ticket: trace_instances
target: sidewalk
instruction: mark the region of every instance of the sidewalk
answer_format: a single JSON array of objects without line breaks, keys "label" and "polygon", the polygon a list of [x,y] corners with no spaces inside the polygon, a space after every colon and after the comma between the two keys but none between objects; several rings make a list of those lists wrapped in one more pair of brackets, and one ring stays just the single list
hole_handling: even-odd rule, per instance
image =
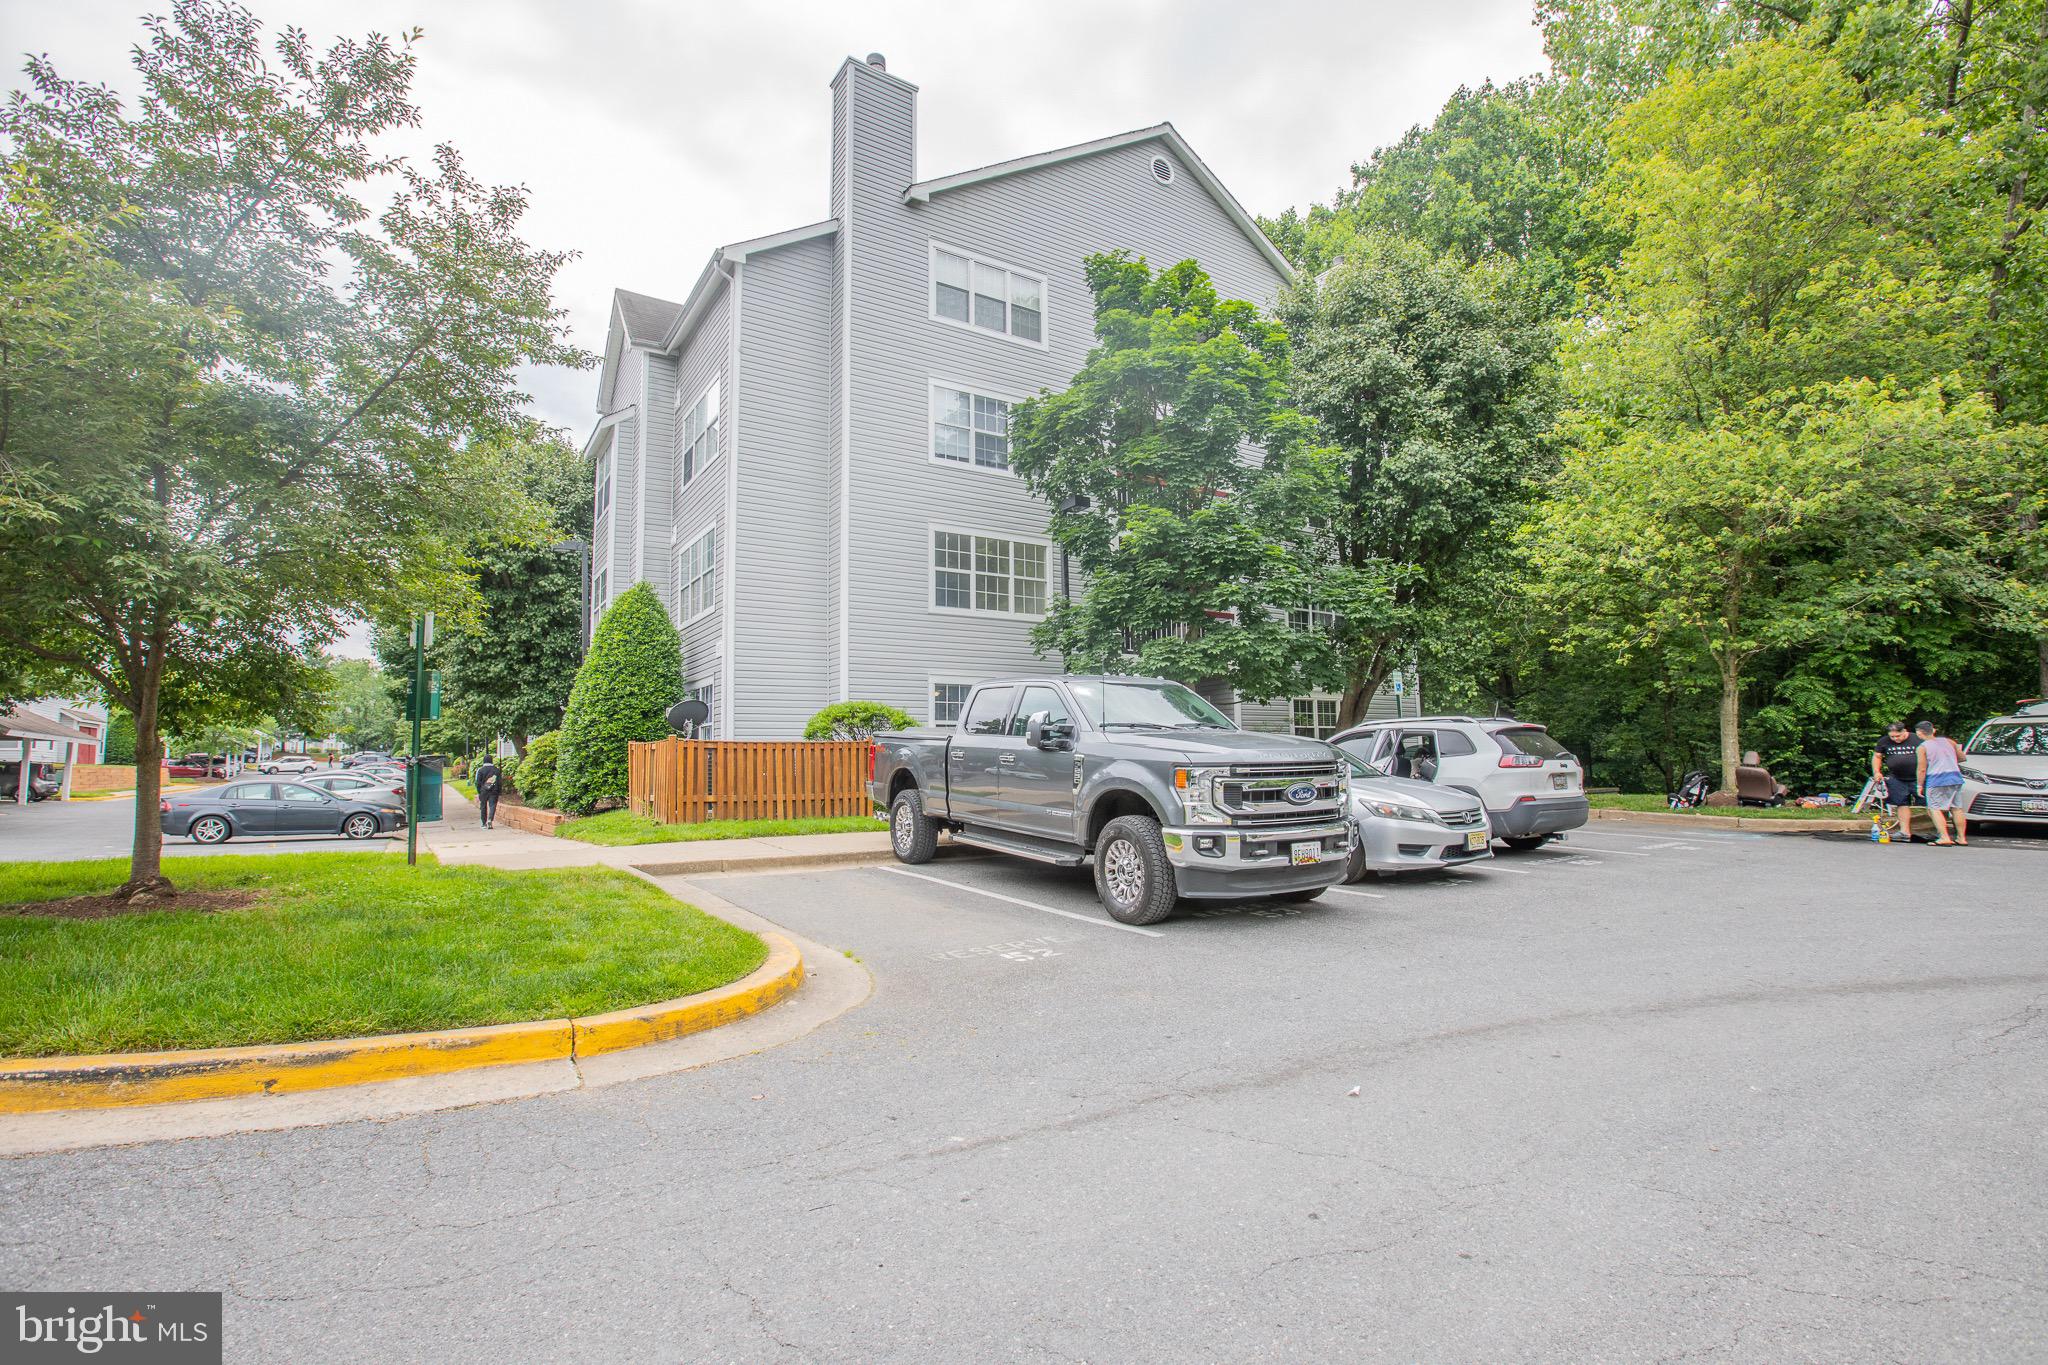
[{"label": "sidewalk", "polygon": [[444,820],[420,825],[420,844],[447,865],[476,864],[511,870],[584,866],[608,866],[660,876],[785,867],[845,865],[886,860],[890,855],[889,836],[878,820],[876,831],[786,837],[663,843],[608,847],[501,827],[482,829],[475,805],[450,787],[444,789]]}]

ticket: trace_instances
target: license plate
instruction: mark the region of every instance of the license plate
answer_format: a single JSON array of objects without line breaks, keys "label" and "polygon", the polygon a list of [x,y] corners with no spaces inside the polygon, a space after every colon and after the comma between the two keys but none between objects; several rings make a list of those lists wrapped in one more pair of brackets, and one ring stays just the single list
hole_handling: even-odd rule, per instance
[{"label": "license plate", "polygon": [[1567,787],[1569,780],[1569,774],[1559,773],[1552,775],[1551,779],[1553,787],[1561,790]]},{"label": "license plate", "polygon": [[1489,835],[1483,831],[1475,831],[1465,834],[1465,846],[1467,850],[1476,852],[1485,850],[1488,844]]},{"label": "license plate", "polygon": [[2021,799],[2020,808],[2022,812],[2048,814],[2048,799]]},{"label": "license plate", "polygon": [[1294,842],[1290,847],[1291,861],[1292,865],[1311,865],[1321,862],[1322,846],[1319,841]]}]

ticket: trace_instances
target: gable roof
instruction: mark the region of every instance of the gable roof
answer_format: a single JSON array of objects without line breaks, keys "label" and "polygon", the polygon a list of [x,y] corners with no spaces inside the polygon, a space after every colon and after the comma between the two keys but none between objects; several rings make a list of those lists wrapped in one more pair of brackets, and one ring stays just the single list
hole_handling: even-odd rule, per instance
[{"label": "gable roof", "polygon": [[625,327],[627,342],[634,345],[656,345],[681,313],[682,306],[662,299],[617,288],[614,292],[617,309]]},{"label": "gable roof", "polygon": [[936,194],[1156,140],[1171,149],[1232,221],[1286,280],[1292,280],[1297,272],[1265,235],[1256,222],[1168,121],[1157,125],[912,184],[904,192],[905,203],[925,202]]}]

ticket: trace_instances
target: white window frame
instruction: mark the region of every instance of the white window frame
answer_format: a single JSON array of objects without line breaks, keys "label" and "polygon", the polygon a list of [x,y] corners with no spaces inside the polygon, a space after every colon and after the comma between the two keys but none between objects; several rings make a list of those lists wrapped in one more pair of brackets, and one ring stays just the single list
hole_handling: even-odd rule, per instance
[{"label": "white window frame", "polygon": [[[1313,606],[1288,608],[1288,622],[1290,629],[1312,632],[1327,632],[1334,629],[1337,619],[1336,612]],[[1293,619],[1296,613],[1306,614],[1309,623],[1305,626],[1295,626]]]},{"label": "white window frame", "polygon": [[[1005,619],[1036,621],[1044,619],[1045,612],[1020,612],[1013,609],[999,610],[975,607],[940,606],[938,594],[937,536],[942,533],[992,540],[1000,540],[1014,546],[1022,543],[1043,548],[1046,571],[1044,601],[1051,603],[1053,547],[1048,538],[1004,531],[978,530],[950,524],[929,523],[925,552],[928,592],[928,610],[940,614],[1000,620]],[[1014,586],[1019,576],[1013,570],[1008,576],[1010,584],[1009,599],[1015,602]],[[968,571],[970,601],[974,594],[976,570],[971,567]],[[970,556],[974,553],[970,543]]]},{"label": "white window frame", "polygon": [[942,686],[953,686],[965,689],[960,697],[960,714],[964,714],[966,703],[978,679],[947,675],[931,675],[928,679],[926,698],[927,721],[932,727],[957,729],[959,717],[958,713],[951,721],[939,720],[937,710],[937,689]]},{"label": "white window frame", "polygon": [[[679,388],[674,421],[675,447],[675,473],[677,497],[719,457],[722,442],[724,417],[723,397],[720,378],[714,375],[687,404],[681,402]],[[687,425],[708,398],[717,410],[694,441],[686,441],[684,435]],[[687,454],[692,446],[707,435],[711,437],[709,453],[685,473]]]},{"label": "white window frame", "polygon": [[[1340,730],[1338,719],[1341,712],[1342,697],[1329,693],[1315,693],[1288,698],[1289,710],[1289,734],[1326,741]],[[1298,725],[1296,708],[1305,703],[1311,705],[1314,723],[1306,733]],[[1325,734],[1316,734],[1315,730],[1322,729],[1322,709],[1327,706],[1330,723]]]},{"label": "white window frame", "polygon": [[[1009,462],[1010,438],[1008,423],[1016,407],[1024,398],[995,387],[934,373],[928,381],[928,418],[926,426],[926,451],[928,463],[938,467],[1009,479],[1018,479],[1013,462]],[[939,423],[938,393],[942,388],[964,393],[972,400],[977,397],[1006,404],[1010,415],[1006,417],[1006,464],[999,468],[941,457],[936,450],[936,429]],[[970,428],[970,446],[973,432]]]},{"label": "white window frame", "polygon": [[708,710],[707,718],[699,728],[697,734],[699,738],[718,739],[721,719],[719,689],[720,674],[713,673],[686,684],[683,694],[683,700],[707,700]]},{"label": "white window frame", "polygon": [[[716,610],[718,599],[717,525],[712,525],[677,551],[677,613],[684,625],[691,624]],[[689,606],[694,587],[704,584],[702,604],[693,612]],[[691,561],[700,547],[704,550],[702,566],[693,575],[690,571]]]},{"label": "white window frame", "polygon": [[[928,316],[932,321],[983,336],[1000,338],[1013,343],[1041,350],[1049,350],[1051,319],[1048,276],[1040,272],[1009,264],[987,255],[932,239],[928,246],[927,294]],[[1039,288],[1040,337],[1035,341],[1021,337],[1008,330],[998,331],[975,324],[972,320],[972,270],[976,264],[1037,281]],[[961,320],[942,316],[937,307],[938,297],[937,256],[941,252],[968,259],[970,272],[969,301],[969,319]],[[1005,314],[1007,322],[1011,305],[1006,285]]]},{"label": "white window frame", "polygon": [[613,449],[608,441],[606,449],[597,456],[596,463],[594,498],[594,520],[602,522],[611,510],[612,488]]}]

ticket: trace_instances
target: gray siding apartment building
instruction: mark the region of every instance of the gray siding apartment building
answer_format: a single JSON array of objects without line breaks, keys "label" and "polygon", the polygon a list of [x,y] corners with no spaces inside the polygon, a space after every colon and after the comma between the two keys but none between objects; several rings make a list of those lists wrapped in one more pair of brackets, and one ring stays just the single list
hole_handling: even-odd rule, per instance
[{"label": "gray siding apartment building", "polygon": [[[968,685],[987,676],[1045,669],[1028,636],[1059,584],[1059,557],[1046,535],[1047,510],[1007,467],[1008,404],[1071,381],[1093,343],[1091,297],[1081,270],[1085,255],[1122,246],[1161,265],[1196,257],[1224,295],[1270,303],[1290,267],[1169,123],[933,180],[916,178],[916,89],[872,59],[845,61],[833,81],[829,216],[819,222],[717,249],[681,303],[616,291],[588,454],[596,464],[595,611],[641,580],[659,592],[684,636],[685,685],[712,706],[710,733],[727,738],[793,738],[820,707],[840,699],[885,700],[932,724],[951,724]],[[1256,703],[1223,697],[1247,727],[1327,734],[1336,706],[1329,696]]]}]

